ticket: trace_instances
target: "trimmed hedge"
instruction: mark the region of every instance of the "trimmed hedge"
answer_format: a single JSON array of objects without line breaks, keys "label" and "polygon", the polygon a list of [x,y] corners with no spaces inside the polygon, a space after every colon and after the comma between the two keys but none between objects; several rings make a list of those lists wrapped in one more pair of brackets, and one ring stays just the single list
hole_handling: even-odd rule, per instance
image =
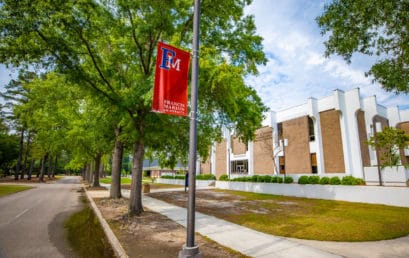
[{"label": "trimmed hedge", "polygon": [[341,183],[343,185],[364,185],[364,183],[363,179],[357,178],[355,178],[351,176],[346,176],[342,178]]},{"label": "trimmed hedge", "polygon": [[363,179],[352,177],[354,176],[346,176],[342,178],[342,180],[337,176],[329,178],[330,177],[324,177],[320,178],[319,176],[304,176],[306,175],[299,177],[298,182],[298,184],[319,184],[324,185],[328,184],[333,185],[365,185],[365,183]]},{"label": "trimmed hedge", "polygon": [[323,177],[321,178],[319,183],[322,185],[324,185],[329,184],[330,180],[330,178],[328,177]]},{"label": "trimmed hedge", "polygon": [[307,176],[301,176],[300,178],[299,176],[298,183],[299,184],[308,184],[309,182],[309,177]]},{"label": "trimmed hedge", "polygon": [[[198,174],[200,175],[196,175],[196,180],[216,180],[216,177],[212,174]],[[184,180],[185,179],[185,175],[178,175],[174,176],[170,175],[164,175],[159,178],[168,179],[180,179]]]},{"label": "trimmed hedge", "polygon": [[196,180],[216,180],[216,179],[215,175],[211,174],[198,174],[200,175],[196,175]]},{"label": "trimmed hedge", "polygon": [[219,179],[221,181],[229,181],[228,175],[226,174],[224,174],[220,176]]},{"label": "trimmed hedge", "polygon": [[341,179],[340,181],[339,177],[336,176],[329,179],[331,180],[329,181],[330,185],[340,185],[341,183]]},{"label": "trimmed hedge", "polygon": [[[262,175],[252,175],[254,176],[240,177],[234,178],[229,181],[242,182],[254,182],[273,183],[293,183],[293,178],[291,177],[286,177],[284,181],[283,179],[284,178],[280,176]],[[219,177],[219,180],[224,181],[228,181],[226,180],[221,180]]]},{"label": "trimmed hedge", "polygon": [[320,180],[320,177],[318,176],[309,176],[308,181],[309,184],[318,184]]},{"label": "trimmed hedge", "polygon": [[287,175],[284,179],[284,183],[293,183],[294,179],[292,177],[288,176]]},{"label": "trimmed hedge", "polygon": [[[298,184],[315,184],[328,185],[326,184],[335,185],[365,185],[364,180],[359,178],[355,178],[351,176],[346,176],[341,179],[337,176],[332,177],[330,178],[325,176],[321,178],[321,177],[315,175],[309,176],[303,175],[298,178]],[[273,175],[275,176],[267,175],[255,175],[251,176],[239,177],[232,179],[228,180],[228,175],[225,174],[220,176],[219,180],[222,181],[250,182],[275,183],[285,183],[289,184],[294,182],[294,179],[290,176],[285,176],[285,179],[281,176]]]},{"label": "trimmed hedge", "polygon": [[184,181],[185,177],[184,175],[178,175],[174,176],[170,175],[163,175],[159,178],[168,179],[183,179]]}]

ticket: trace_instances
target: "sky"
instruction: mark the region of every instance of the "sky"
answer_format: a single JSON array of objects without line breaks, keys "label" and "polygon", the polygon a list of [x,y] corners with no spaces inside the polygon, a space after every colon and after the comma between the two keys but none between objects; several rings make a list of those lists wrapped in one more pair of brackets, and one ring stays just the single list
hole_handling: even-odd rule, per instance
[{"label": "sky", "polygon": [[335,56],[324,58],[324,39],[316,22],[315,18],[323,13],[325,3],[331,1],[305,0],[253,0],[252,4],[245,9],[246,13],[254,15],[258,34],[264,38],[263,45],[268,61],[267,66],[259,66],[259,76],[247,78],[247,83],[256,89],[264,104],[272,110],[276,111],[306,103],[308,98],[312,97],[319,99],[333,94],[334,89],[346,91],[360,87],[360,92],[363,97],[376,95],[378,103],[385,106],[398,106],[402,109],[409,109],[409,95],[405,94],[397,95],[383,90],[378,83],[373,84],[371,78],[365,77],[365,72],[369,70],[371,66],[377,59],[359,54],[354,55],[351,64],[347,64],[341,57]]},{"label": "sky", "polygon": [[[376,95],[378,103],[385,106],[398,106],[402,109],[409,109],[409,95],[397,95],[383,90],[378,83],[373,84],[370,78],[365,77],[364,73],[368,70],[376,59],[358,54],[354,55],[351,64],[347,64],[342,58],[335,56],[324,58],[324,39],[321,35],[319,28],[315,21],[315,17],[319,16],[323,11],[324,4],[329,0],[253,0],[252,4],[245,9],[245,13],[254,15],[258,34],[264,38],[263,45],[268,61],[267,66],[259,66],[259,75],[246,78],[248,84],[254,87],[266,106],[275,111],[302,104],[306,102],[308,98],[313,97],[318,99],[331,95],[335,89],[346,91],[360,87],[361,96],[365,97]],[[0,91],[10,79],[10,72],[0,65]]]}]

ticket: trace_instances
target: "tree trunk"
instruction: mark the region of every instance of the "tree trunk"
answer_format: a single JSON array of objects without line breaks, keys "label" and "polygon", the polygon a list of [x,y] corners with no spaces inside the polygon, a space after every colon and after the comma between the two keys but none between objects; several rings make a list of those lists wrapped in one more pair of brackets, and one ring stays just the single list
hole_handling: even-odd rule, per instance
[{"label": "tree trunk", "polygon": [[90,184],[89,173],[90,175],[91,167],[91,163],[88,162],[86,165],[85,174],[85,178],[84,178],[87,183]]},{"label": "tree trunk", "polygon": [[19,179],[19,175],[20,171],[22,158],[23,152],[24,135],[25,129],[23,128],[22,127],[20,136],[19,151],[18,158],[16,166],[15,177],[14,179],[17,180]]},{"label": "tree trunk", "polygon": [[34,168],[35,163],[35,159],[32,159],[31,164],[30,162],[30,167],[28,172],[28,176],[27,179],[30,180],[31,180],[31,176]]},{"label": "tree trunk", "polygon": [[99,172],[101,160],[102,155],[99,153],[98,153],[95,158],[95,163],[93,175],[93,187],[100,187],[99,178]]},{"label": "tree trunk", "polygon": [[83,169],[82,167],[81,175],[84,181],[86,179],[86,175],[87,163],[85,163]]},{"label": "tree trunk", "polygon": [[41,166],[40,175],[40,181],[43,182],[44,182],[44,176],[46,168],[46,164],[48,159],[49,154],[47,152],[43,157]]},{"label": "tree trunk", "polygon": [[130,197],[129,204],[129,215],[139,215],[143,212],[142,199],[142,172],[143,168],[144,148],[144,144],[142,140],[138,140],[134,145],[133,161],[132,172],[132,180]]},{"label": "tree trunk", "polygon": [[49,158],[48,164],[47,175],[50,180],[51,177],[51,172],[53,164],[53,158],[51,155]]},{"label": "tree trunk", "polygon": [[41,158],[40,161],[40,168],[38,171],[37,169],[36,177],[39,178],[41,172],[41,167],[43,163],[43,158]]},{"label": "tree trunk", "polygon": [[55,178],[55,174],[57,166],[57,156],[55,156],[55,159],[53,163],[52,174],[52,178]]},{"label": "tree trunk", "polygon": [[88,175],[88,181],[90,184],[90,186],[93,182],[93,172],[95,168],[95,161],[93,160],[91,160],[90,165],[90,169]]},{"label": "tree trunk", "polygon": [[99,178],[101,178],[105,177],[104,175],[105,171],[105,167],[103,162],[101,158],[101,160],[99,168]]},{"label": "tree trunk", "polygon": [[112,160],[111,181],[110,194],[110,198],[121,198],[121,169],[122,165],[123,149],[123,144],[118,138],[121,132],[121,128],[119,128],[115,130],[116,138],[115,143]]},{"label": "tree trunk", "polygon": [[28,132],[27,141],[26,150],[23,164],[22,168],[21,177],[19,178],[24,179],[24,176],[27,165],[27,162],[29,154],[30,137],[30,131]]}]

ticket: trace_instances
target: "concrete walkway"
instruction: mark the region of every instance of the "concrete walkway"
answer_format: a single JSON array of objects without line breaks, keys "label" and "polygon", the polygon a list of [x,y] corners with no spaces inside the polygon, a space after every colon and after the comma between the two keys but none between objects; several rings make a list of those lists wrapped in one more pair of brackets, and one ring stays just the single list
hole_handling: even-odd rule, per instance
[{"label": "concrete walkway", "polygon": [[[336,242],[304,240],[279,237],[263,233],[204,214],[196,212],[196,231],[202,235],[206,236],[222,245],[238,251],[246,255],[254,257],[350,257],[409,257],[409,236],[391,240],[367,242]],[[143,205],[150,210],[160,213],[175,221],[185,227],[187,214],[186,209],[143,195]],[[109,197],[108,191],[93,191],[92,197]],[[168,191],[183,191],[183,188],[179,189],[162,189],[154,190],[151,192]],[[125,198],[129,198],[129,190],[122,190],[122,193]]]},{"label": "concrete walkway", "polygon": [[[323,257],[341,257],[315,248],[282,238],[263,233],[204,214],[196,212],[196,231],[202,235],[206,236],[222,245],[238,251],[246,255],[254,257],[312,257],[316,258]],[[187,210],[183,208],[143,195],[143,205],[153,211],[157,212],[186,227],[187,217]],[[123,196],[129,199],[129,191],[123,191]]]}]

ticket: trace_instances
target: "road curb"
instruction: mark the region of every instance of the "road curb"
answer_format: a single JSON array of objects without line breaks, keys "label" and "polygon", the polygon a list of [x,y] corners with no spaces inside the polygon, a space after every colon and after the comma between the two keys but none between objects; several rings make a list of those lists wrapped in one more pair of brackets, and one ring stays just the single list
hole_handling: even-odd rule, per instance
[{"label": "road curb", "polygon": [[116,256],[120,258],[129,258],[129,257],[117,238],[109,226],[107,222],[103,217],[100,211],[96,205],[93,199],[88,193],[88,192],[84,186],[84,190],[89,201],[100,223],[101,224],[106,236],[107,236],[108,240],[112,247]]}]

